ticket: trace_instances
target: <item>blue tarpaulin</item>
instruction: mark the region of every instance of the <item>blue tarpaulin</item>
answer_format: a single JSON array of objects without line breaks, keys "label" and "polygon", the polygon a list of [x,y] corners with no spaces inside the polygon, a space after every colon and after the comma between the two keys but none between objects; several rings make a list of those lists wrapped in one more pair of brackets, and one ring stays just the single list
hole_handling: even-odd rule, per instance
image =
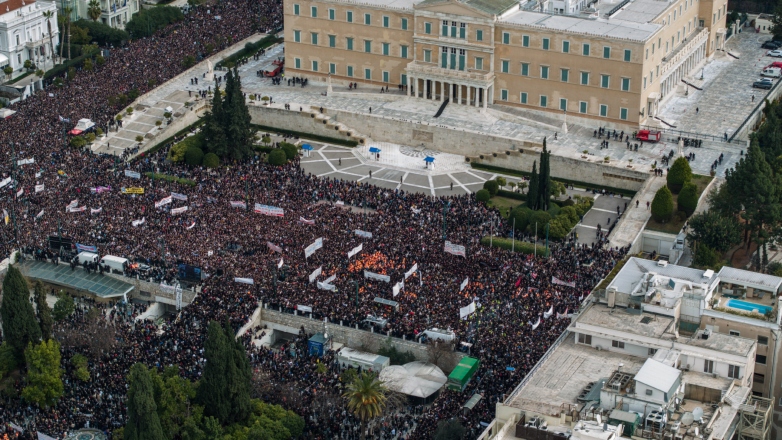
[{"label": "blue tarpaulin", "polygon": [[428,156],[426,157],[425,157],[424,161],[428,163],[431,163],[435,161],[435,158]]},{"label": "blue tarpaulin", "polygon": [[312,151],[313,149],[313,147],[311,145],[307,144],[303,144],[302,147],[302,149],[308,151]]},{"label": "blue tarpaulin", "polygon": [[369,152],[372,153],[379,153],[382,151],[378,148],[374,147],[370,147]]}]

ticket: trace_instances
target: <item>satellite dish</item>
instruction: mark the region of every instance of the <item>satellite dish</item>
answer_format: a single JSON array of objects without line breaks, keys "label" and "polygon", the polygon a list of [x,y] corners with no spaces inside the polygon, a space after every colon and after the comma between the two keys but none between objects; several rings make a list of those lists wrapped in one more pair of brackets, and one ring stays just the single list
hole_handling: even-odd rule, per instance
[{"label": "satellite dish", "polygon": [[695,422],[696,421],[701,421],[702,418],[704,413],[703,409],[700,407],[696,407],[692,412],[692,414]]},{"label": "satellite dish", "polygon": [[681,423],[685,426],[689,426],[693,423],[694,419],[693,415],[691,412],[687,412],[682,416]]}]

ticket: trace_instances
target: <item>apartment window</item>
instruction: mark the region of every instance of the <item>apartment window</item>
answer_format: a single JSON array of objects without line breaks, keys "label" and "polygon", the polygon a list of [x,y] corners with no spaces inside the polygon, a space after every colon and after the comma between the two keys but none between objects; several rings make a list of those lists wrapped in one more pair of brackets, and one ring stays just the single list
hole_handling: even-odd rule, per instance
[{"label": "apartment window", "polygon": [[382,80],[384,83],[388,83],[389,81],[389,72],[387,71],[383,71],[382,74]]},{"label": "apartment window", "polygon": [[299,58],[295,58],[294,61],[294,65],[296,69],[300,69],[301,67],[301,59]]},{"label": "apartment window", "polygon": [[318,45],[318,33],[311,33],[311,44],[316,45]]},{"label": "apartment window", "polygon": [[508,90],[504,89],[501,89],[501,98],[499,98],[503,101],[507,101],[508,99]]},{"label": "apartment window", "polygon": [[[520,95],[520,103],[524,104],[528,104],[527,103],[528,96],[526,92],[521,92]],[[579,340],[583,339],[581,337],[586,336],[582,334],[579,335]],[[591,335],[586,335],[590,340],[591,342]]]},{"label": "apartment window", "polygon": [[622,349],[626,348],[625,347],[625,343],[621,341],[612,340],[612,347]]},{"label": "apartment window", "polygon": [[318,70],[318,61],[312,61],[312,71],[317,72]]},{"label": "apartment window", "polygon": [[735,330],[730,330],[729,333],[729,335],[734,336],[740,336],[740,332]]},{"label": "apartment window", "polygon": [[560,110],[565,111],[567,110],[567,99],[563,98],[561,98],[560,101]]},{"label": "apartment window", "polygon": [[601,118],[602,117],[607,117],[608,109],[607,105],[605,105],[601,104],[599,108]]},{"label": "apartment window", "polygon": [[764,374],[756,373],[754,373],[753,376],[753,382],[763,384],[765,380],[765,378]]},{"label": "apartment window", "polygon": [[629,91],[630,87],[630,78],[622,78],[621,81],[621,90],[624,91]]},{"label": "apartment window", "polygon": [[503,32],[502,37],[502,43],[508,45],[506,44],[510,44],[510,34],[506,32]]},{"label": "apartment window", "polygon": [[609,88],[610,76],[608,75],[601,75],[601,87],[604,88]]},{"label": "apartment window", "polygon": [[581,72],[581,85],[588,85],[589,83],[589,73],[587,72]]},{"label": "apartment window", "polygon": [[299,30],[295,30],[293,31],[294,37],[294,42],[298,43],[301,42],[301,33]]},{"label": "apartment window", "polygon": [[758,336],[757,338],[758,344],[763,345],[768,345],[768,337],[766,336]]},{"label": "apartment window", "polygon": [[483,30],[476,30],[476,41],[483,41]]},{"label": "apartment window", "polygon": [[347,66],[347,76],[349,77],[353,77],[354,75],[354,71],[353,66]]},{"label": "apartment window", "polygon": [[631,58],[631,50],[627,49],[625,49],[624,52],[624,61],[626,62],[630,62]]},{"label": "apartment window", "polygon": [[646,395],[649,396],[653,395],[653,390],[649,389],[646,389],[645,392]]},{"label": "apartment window", "polygon": [[353,12],[351,11],[347,11],[346,14],[346,20],[348,23],[352,23],[353,21]]},{"label": "apartment window", "polygon": [[403,30],[407,30],[408,28],[408,19],[406,18],[402,18],[401,21],[401,29]]},{"label": "apartment window", "polygon": [[329,47],[333,48],[336,47],[336,36],[334,35],[330,35],[328,36],[329,42]]},{"label": "apartment window", "polygon": [[387,56],[388,55],[389,55],[390,44],[388,43],[382,43],[382,54]]},{"label": "apartment window", "polygon": [[625,120],[627,120],[628,116],[628,109],[626,108],[620,108],[620,119]]},{"label": "apartment window", "polygon": [[767,359],[765,355],[762,355],[756,354],[756,361],[755,359],[756,364],[761,364],[765,365]]},{"label": "apartment window", "polygon": [[311,17],[313,18],[317,18],[317,8],[316,6],[312,6],[311,9]]},{"label": "apartment window", "polygon": [[328,12],[328,19],[331,20],[335,20],[335,10],[333,9],[329,9]]},{"label": "apartment window", "polygon": [[425,49],[423,52],[424,62],[431,62],[431,50]]},{"label": "apartment window", "polygon": [[300,16],[300,5],[298,4],[294,4],[293,7],[293,14],[298,16],[299,14]]},{"label": "apartment window", "polygon": [[521,75],[524,76],[529,76],[529,63],[521,63]]},{"label": "apartment window", "polygon": [[569,53],[570,45],[569,41],[563,41],[562,46],[562,52],[565,53]]},{"label": "apartment window", "polygon": [[592,341],[591,342],[592,337],[591,335],[580,333],[578,336],[578,342],[582,344],[591,345]]},{"label": "apartment window", "polygon": [[590,44],[585,43],[583,44],[582,45],[582,55],[587,56],[591,55],[590,54]]},{"label": "apartment window", "polygon": [[543,38],[542,41],[542,49],[545,50],[549,50],[550,44],[550,39],[548,38]]},{"label": "apartment window", "polygon": [[365,75],[364,76],[366,80],[371,80],[371,69],[367,68],[365,68],[364,71]]},{"label": "apartment window", "polygon": [[740,379],[740,367],[735,365],[729,365],[728,368],[728,377],[734,379]]},{"label": "apartment window", "polygon": [[547,96],[541,95],[540,98],[540,106],[543,107],[547,107]]},{"label": "apartment window", "polygon": [[606,46],[606,47],[603,48],[603,58],[608,59],[610,58],[611,54],[611,48]]},{"label": "apartment window", "polygon": [[346,46],[347,50],[354,50],[354,39],[349,37],[347,38],[346,39]]},{"label": "apartment window", "polygon": [[648,60],[649,54],[649,50],[647,47],[645,50],[645,59]]},{"label": "apartment window", "polygon": [[466,39],[466,23],[460,23],[459,34],[459,38],[462,39]]},{"label": "apartment window", "polygon": [[424,30],[425,34],[431,34],[431,22],[425,22],[424,25]]},{"label": "apartment window", "polygon": [[400,56],[403,58],[408,58],[408,46],[404,45],[401,45],[400,48]]},{"label": "apartment window", "polygon": [[442,22],[441,35],[447,37],[448,35],[448,23],[450,23],[446,20],[443,20]]},{"label": "apartment window", "polygon": [[334,74],[336,74],[336,64],[332,63],[330,63],[329,66],[329,73],[333,75]]},{"label": "apartment window", "polygon": [[478,70],[483,70],[483,58],[479,57],[476,57],[475,60],[475,69]]},{"label": "apartment window", "polygon": [[579,104],[579,112],[583,114],[586,114],[588,110],[588,103],[583,101],[580,101]]},{"label": "apartment window", "polygon": [[502,60],[501,63],[501,72],[504,73],[509,73],[509,61],[507,60]]},{"label": "apartment window", "polygon": [[561,81],[564,82],[568,82],[569,76],[569,69],[561,69]]},{"label": "apartment window", "polygon": [[714,362],[711,360],[704,360],[704,372],[707,373],[713,373]]},{"label": "apartment window", "polygon": [[648,351],[648,356],[654,356],[658,350],[659,349],[653,348],[649,348]]},{"label": "apartment window", "polygon": [[548,79],[549,75],[549,67],[547,66],[541,66],[540,75],[541,79]]},{"label": "apartment window", "polygon": [[364,43],[364,51],[367,53],[371,53],[371,41],[369,40],[365,40]]},{"label": "apartment window", "polygon": [[364,24],[366,25],[370,25],[371,23],[371,14],[367,13],[365,13],[364,16]]},{"label": "apartment window", "polygon": [[388,28],[389,26],[390,19],[388,16],[384,16],[383,15],[382,20],[383,27]]},{"label": "apartment window", "polygon": [[529,47],[530,43],[530,38],[528,35],[524,35],[523,37],[522,35],[522,46],[525,47]]},{"label": "apartment window", "polygon": [[647,86],[647,77],[644,77],[643,80],[643,89],[645,90]]}]

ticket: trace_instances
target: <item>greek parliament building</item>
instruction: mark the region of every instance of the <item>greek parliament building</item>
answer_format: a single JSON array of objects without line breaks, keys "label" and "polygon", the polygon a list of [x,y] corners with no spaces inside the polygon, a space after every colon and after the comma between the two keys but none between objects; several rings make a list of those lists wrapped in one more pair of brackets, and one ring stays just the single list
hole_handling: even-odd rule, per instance
[{"label": "greek parliament building", "polygon": [[421,99],[440,100],[449,99],[451,103],[479,107],[494,103],[579,117],[624,125],[635,125],[650,122],[662,100],[679,86],[687,75],[699,73],[701,63],[716,51],[724,49],[727,0],[521,0],[399,0],[284,0],[286,74],[322,81],[330,74],[335,83],[357,82],[363,87],[410,85],[407,93]]}]

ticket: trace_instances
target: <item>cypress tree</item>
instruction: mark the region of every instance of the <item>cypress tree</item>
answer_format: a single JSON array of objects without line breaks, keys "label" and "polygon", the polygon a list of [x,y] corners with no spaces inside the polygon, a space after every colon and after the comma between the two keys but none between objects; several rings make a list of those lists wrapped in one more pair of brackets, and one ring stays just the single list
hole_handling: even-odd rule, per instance
[{"label": "cypress tree", "polygon": [[249,392],[252,374],[248,359],[243,344],[237,339],[228,319],[226,317],[224,328],[226,339],[230,354],[226,367],[226,376],[228,384],[228,400],[230,404],[230,409],[227,423],[240,423],[245,421],[249,416],[251,409],[250,397]]},{"label": "cypress tree", "polygon": [[14,350],[14,354],[18,360],[24,360],[24,350],[30,342],[37,345],[42,335],[32,305],[29,300],[30,294],[28,285],[20,271],[10,264],[2,286],[2,305],[0,305],[0,315],[2,319],[3,332],[5,339]]},{"label": "cypress tree", "polygon": [[547,151],[546,139],[544,136],[543,145],[543,150],[541,153],[541,161],[538,190],[538,201],[537,205],[539,210],[546,210],[548,209],[551,192],[550,167],[550,152]]},{"label": "cypress tree", "polygon": [[226,100],[225,107],[230,116],[229,124],[225,127],[232,146],[232,157],[237,160],[241,160],[249,156],[252,152],[252,145],[253,131],[251,125],[251,118],[241,88],[241,79],[235,67],[233,75],[229,72],[229,78],[232,78],[230,91],[226,85]]},{"label": "cypress tree", "polygon": [[204,406],[204,416],[214,417],[224,424],[229,418],[231,411],[231,403],[229,399],[228,378],[226,374],[228,364],[232,363],[231,350],[225,332],[218,322],[210,321],[207,331],[207,337],[204,344],[204,355],[206,362],[197,392],[197,402]]},{"label": "cypress tree", "polygon": [[527,196],[527,202],[529,206],[533,211],[538,209],[537,203],[538,205],[539,183],[539,176],[537,170],[537,161],[534,161],[533,164],[532,174],[531,174]]},{"label": "cypress tree", "polygon": [[46,300],[46,295],[43,284],[39,281],[36,281],[34,288],[34,293],[35,297],[38,321],[40,326],[42,338],[45,341],[51,339],[52,335],[53,319],[51,310]]},{"label": "cypress tree", "polygon": [[216,83],[215,86],[215,92],[212,101],[212,106],[211,111],[204,116],[205,121],[203,131],[205,144],[209,151],[220,157],[224,157],[227,151],[228,141],[223,127],[225,116],[223,101],[219,87]]},{"label": "cypress tree", "polygon": [[165,440],[165,438],[158,414],[154,396],[154,389],[151,375],[146,366],[140,363],[136,363],[131,368],[128,380],[129,386],[127,400],[127,422],[124,432],[124,440]]}]

